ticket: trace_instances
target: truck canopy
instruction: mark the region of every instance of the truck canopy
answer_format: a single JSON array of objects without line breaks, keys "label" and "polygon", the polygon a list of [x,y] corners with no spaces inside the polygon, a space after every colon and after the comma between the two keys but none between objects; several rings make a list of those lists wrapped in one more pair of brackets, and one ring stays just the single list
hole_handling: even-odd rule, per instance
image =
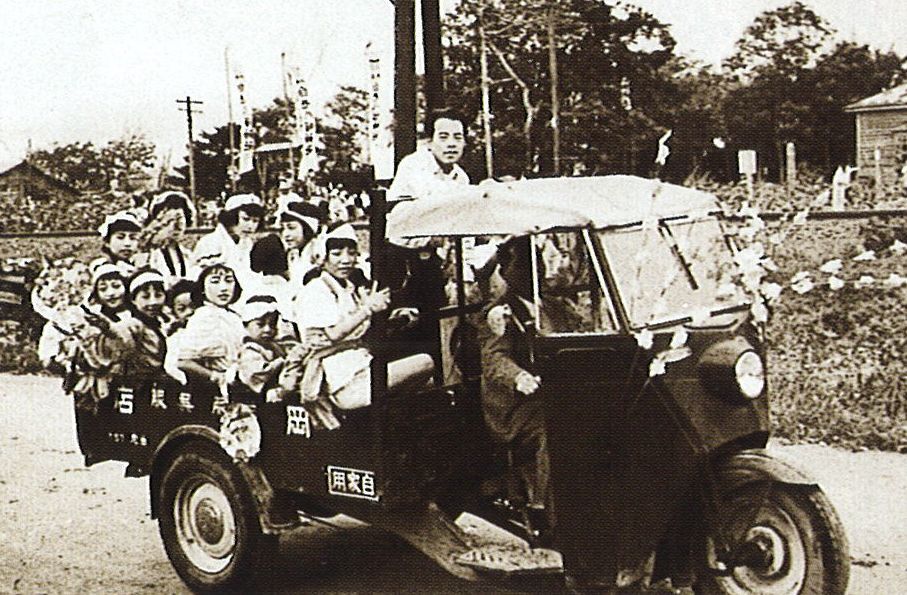
[{"label": "truck canopy", "polygon": [[701,215],[718,210],[719,206],[715,197],[709,193],[656,180],[624,175],[574,178],[545,178],[503,182],[490,181],[398,204],[387,216],[387,238],[392,239],[432,236],[523,235],[560,227],[582,227],[605,228],[686,215]]}]

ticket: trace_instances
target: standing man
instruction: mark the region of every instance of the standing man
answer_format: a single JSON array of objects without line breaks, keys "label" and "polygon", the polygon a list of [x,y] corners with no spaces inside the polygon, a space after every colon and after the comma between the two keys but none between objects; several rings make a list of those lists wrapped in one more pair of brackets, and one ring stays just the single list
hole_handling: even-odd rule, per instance
[{"label": "standing man", "polygon": [[398,166],[396,175],[388,191],[388,202],[410,199],[420,199],[453,188],[470,183],[468,175],[458,164],[463,154],[465,146],[465,125],[462,118],[449,109],[434,110],[429,116],[427,131],[429,135],[429,142],[401,160]]}]

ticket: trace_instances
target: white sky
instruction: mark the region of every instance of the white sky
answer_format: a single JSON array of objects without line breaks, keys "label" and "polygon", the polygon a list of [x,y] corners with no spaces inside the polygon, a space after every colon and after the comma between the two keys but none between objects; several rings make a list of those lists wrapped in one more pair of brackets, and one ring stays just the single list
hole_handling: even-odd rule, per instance
[{"label": "white sky", "polygon": [[[110,0],[0,0],[0,169],[22,159],[29,138],[36,149],[78,140],[102,144],[129,131],[143,132],[158,145],[162,154],[173,149],[173,165],[181,163],[186,139],[185,116],[174,101],[187,95],[205,102],[195,120],[196,131],[213,128],[227,120],[224,48],[230,46],[231,59],[245,71],[250,103],[257,108],[281,93],[280,54],[287,51],[289,61],[303,65],[315,106],[324,103],[342,83],[367,87],[368,77],[363,46],[371,40],[382,53],[389,83],[393,37],[393,8],[388,0],[161,0],[133,2]],[[758,13],[783,4],[784,0],[633,0],[672,28],[681,52],[709,62],[718,62],[732,51],[734,42]],[[903,0],[806,0],[846,38],[907,55],[907,3]],[[451,6],[456,0],[442,0],[442,5]]]}]

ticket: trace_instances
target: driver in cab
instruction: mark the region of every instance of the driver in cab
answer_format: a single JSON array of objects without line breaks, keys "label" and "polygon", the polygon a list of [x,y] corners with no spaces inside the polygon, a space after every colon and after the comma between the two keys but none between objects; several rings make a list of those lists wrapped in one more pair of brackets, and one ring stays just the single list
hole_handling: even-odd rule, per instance
[{"label": "driver in cab", "polygon": [[[479,328],[483,366],[482,381],[482,409],[486,425],[495,440],[509,445],[514,454],[515,466],[527,492],[527,510],[530,527],[540,546],[550,540],[554,519],[549,490],[550,466],[542,403],[537,394],[542,379],[534,373],[529,350],[529,331],[536,318],[532,287],[530,240],[527,236],[512,239],[498,248],[498,263],[506,288],[502,295],[487,307],[485,323]],[[539,314],[542,326],[562,327],[569,323],[558,309],[549,310],[545,308]]]}]

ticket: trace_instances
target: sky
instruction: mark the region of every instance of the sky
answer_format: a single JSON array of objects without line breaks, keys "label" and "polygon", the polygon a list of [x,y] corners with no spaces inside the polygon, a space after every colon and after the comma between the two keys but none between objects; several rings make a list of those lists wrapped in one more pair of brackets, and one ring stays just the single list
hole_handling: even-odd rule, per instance
[{"label": "sky", "polygon": [[[11,166],[23,158],[30,139],[35,150],[75,141],[91,141],[98,145],[132,132],[144,134],[158,146],[161,157],[172,151],[172,165],[181,164],[186,144],[186,120],[175,100],[188,96],[204,102],[194,120],[195,131],[211,129],[227,120],[225,51],[228,47],[231,66],[244,72],[250,106],[264,106],[281,93],[281,53],[285,51],[287,63],[300,65],[310,89],[313,106],[323,105],[342,84],[369,86],[365,46],[369,41],[382,58],[382,81],[392,84],[393,7],[388,0],[161,0],[150,2],[127,2],[112,0],[0,0],[0,168]],[[709,63],[717,63],[729,55],[743,30],[762,11],[780,6],[786,0],[631,0],[671,27],[680,52]],[[907,55],[907,3],[903,0],[807,0],[808,4],[847,39]],[[457,0],[442,0],[442,8],[451,9]]]}]

